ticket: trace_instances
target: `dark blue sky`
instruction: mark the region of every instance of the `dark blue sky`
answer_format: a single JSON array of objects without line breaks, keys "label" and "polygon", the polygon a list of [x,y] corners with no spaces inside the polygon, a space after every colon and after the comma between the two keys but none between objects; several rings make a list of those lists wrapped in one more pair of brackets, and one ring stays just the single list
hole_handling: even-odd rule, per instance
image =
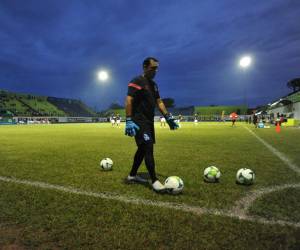
[{"label": "dark blue sky", "polygon": [[[111,102],[124,103],[128,83],[132,77],[141,73],[141,63],[146,56],[154,56],[160,60],[160,69],[156,78],[162,97],[171,97],[175,99],[177,106],[192,105],[228,105],[244,104],[246,98],[250,106],[267,103],[289,92],[286,86],[287,81],[300,75],[300,0],[249,0],[245,1],[237,0],[154,0],[150,1],[138,0],[92,0],[79,1],[61,0],[38,0],[34,1],[12,0],[0,0],[0,89],[24,93],[81,99],[89,105],[101,109],[108,107]],[[245,71],[238,67],[239,56],[249,53],[253,58],[253,65]],[[99,82],[96,77],[97,70],[102,68],[107,69],[112,77],[104,84]]]}]

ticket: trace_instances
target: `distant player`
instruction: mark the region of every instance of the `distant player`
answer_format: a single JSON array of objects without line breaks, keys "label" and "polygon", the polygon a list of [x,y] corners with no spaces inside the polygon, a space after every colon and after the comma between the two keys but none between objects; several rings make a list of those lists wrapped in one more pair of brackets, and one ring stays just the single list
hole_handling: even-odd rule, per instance
[{"label": "distant player", "polygon": [[281,126],[283,122],[284,124],[284,119],[285,121],[284,116],[282,113],[279,120],[279,125]]},{"label": "distant player", "polygon": [[182,120],[182,115],[180,113],[178,117],[179,122],[183,121]]},{"label": "distant player", "polygon": [[162,115],[160,118],[160,123],[161,127],[165,127],[166,125],[166,120]]},{"label": "distant player", "polygon": [[230,114],[230,117],[232,121],[232,127],[235,126],[236,121],[238,117],[238,115],[234,112]]},{"label": "distant player", "polygon": [[114,115],[110,117],[110,121],[113,128],[114,127],[116,120],[116,119],[115,115]]},{"label": "distant player", "polygon": [[235,126],[236,118],[232,118],[232,126]]},{"label": "distant player", "polygon": [[121,119],[120,115],[118,113],[116,116],[116,123],[117,127],[120,127]]},{"label": "distant player", "polygon": [[258,118],[256,114],[253,114],[253,123],[255,127],[256,129],[257,127]]},{"label": "distant player", "polygon": [[225,111],[223,110],[221,114],[221,121],[225,122]]},{"label": "distant player", "polygon": [[198,124],[198,114],[195,114],[194,117],[194,124]]},{"label": "distant player", "polygon": [[180,114],[179,113],[177,122],[179,127],[181,127],[182,115]]}]

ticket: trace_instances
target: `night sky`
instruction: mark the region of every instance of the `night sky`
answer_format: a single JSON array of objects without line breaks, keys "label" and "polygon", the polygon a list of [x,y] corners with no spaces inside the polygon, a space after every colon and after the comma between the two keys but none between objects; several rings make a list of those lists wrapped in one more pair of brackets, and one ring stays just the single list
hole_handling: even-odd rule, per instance
[{"label": "night sky", "polygon": [[[247,103],[252,107],[269,102],[290,92],[286,85],[287,81],[300,76],[300,0],[249,0],[245,1],[237,0],[155,0],[149,1],[139,0],[87,0],[83,1],[59,0],[0,0],[0,89],[22,93],[80,99],[97,110],[106,108],[113,102],[124,104],[128,82],[142,71],[141,63],[146,56],[153,56],[160,60],[160,69],[155,79],[158,84],[161,96],[174,98],[176,106],[199,105],[234,105]],[[238,66],[239,57],[246,54],[252,55],[253,61],[252,66],[245,70]],[[109,82],[99,82],[96,72],[101,69],[106,69],[110,75]]]}]

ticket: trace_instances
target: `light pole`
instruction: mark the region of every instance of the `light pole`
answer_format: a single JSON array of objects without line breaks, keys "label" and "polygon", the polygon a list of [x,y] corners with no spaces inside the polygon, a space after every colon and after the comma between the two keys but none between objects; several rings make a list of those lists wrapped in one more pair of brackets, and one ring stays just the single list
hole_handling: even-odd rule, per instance
[{"label": "light pole", "polygon": [[[241,57],[241,58],[239,62],[239,65],[243,70],[244,71],[250,66],[252,62],[252,58],[249,56],[245,56]],[[247,108],[247,98],[246,83],[244,86],[244,91],[245,105]]]}]

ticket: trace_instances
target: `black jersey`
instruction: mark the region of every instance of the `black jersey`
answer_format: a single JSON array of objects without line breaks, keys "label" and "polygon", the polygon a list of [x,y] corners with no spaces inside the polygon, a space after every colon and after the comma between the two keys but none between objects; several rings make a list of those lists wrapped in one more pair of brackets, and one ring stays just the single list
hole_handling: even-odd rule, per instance
[{"label": "black jersey", "polygon": [[139,76],[132,79],[128,85],[128,91],[127,95],[133,97],[132,112],[132,117],[134,121],[141,122],[149,122],[153,123],[155,110],[156,105],[157,101],[160,97],[157,85],[153,80],[148,79],[143,76]]}]

